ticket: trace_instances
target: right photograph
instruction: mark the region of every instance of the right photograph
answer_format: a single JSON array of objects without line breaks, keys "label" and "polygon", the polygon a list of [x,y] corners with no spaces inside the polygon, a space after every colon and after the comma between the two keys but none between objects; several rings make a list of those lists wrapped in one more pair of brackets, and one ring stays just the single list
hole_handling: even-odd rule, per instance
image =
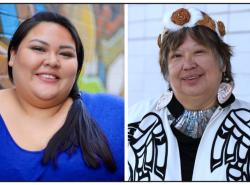
[{"label": "right photograph", "polygon": [[250,72],[249,68],[250,60],[250,25],[247,20],[250,16],[250,4],[128,4],[128,117],[127,121],[128,135],[126,174],[126,180],[131,181],[250,181],[250,84]]}]

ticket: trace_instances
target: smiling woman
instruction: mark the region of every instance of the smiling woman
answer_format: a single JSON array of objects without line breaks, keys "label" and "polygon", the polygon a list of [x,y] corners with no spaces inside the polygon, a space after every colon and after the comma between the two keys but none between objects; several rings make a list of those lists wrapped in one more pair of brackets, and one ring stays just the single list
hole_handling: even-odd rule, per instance
[{"label": "smiling woman", "polygon": [[[65,99],[72,88],[77,72],[77,63],[76,50],[73,38],[67,30],[67,29],[58,24],[49,22],[43,22],[33,27],[22,41],[17,50],[11,50],[9,64],[12,68],[14,83],[15,83],[18,96],[22,95],[30,104],[34,104],[41,108],[45,108],[57,105]],[[57,33],[55,35],[50,33]]]},{"label": "smiling woman", "polygon": [[192,8],[188,9],[182,8],[166,13],[164,19],[164,29],[158,38],[158,45],[160,49],[160,66],[163,77],[169,84],[169,90],[158,98],[138,103],[129,109],[128,141],[129,139],[128,154],[129,180],[134,181],[204,181],[250,181],[250,158],[249,160],[250,144],[250,104],[236,99],[232,93],[234,82],[232,75],[230,59],[232,55],[231,47],[223,41],[225,30],[223,22],[214,20],[204,12]]},{"label": "smiling woman", "polygon": [[[8,70],[9,76],[15,88],[0,90],[0,97],[1,101],[0,110],[0,144],[2,148],[0,152],[0,168],[2,172],[0,176],[0,181],[118,181],[123,180],[123,103],[121,98],[103,94],[90,94],[79,92],[77,85],[77,80],[83,64],[84,52],[80,38],[75,28],[68,19],[58,14],[50,12],[41,12],[22,22],[13,36],[8,49]],[[118,151],[120,155],[115,155]]]}]

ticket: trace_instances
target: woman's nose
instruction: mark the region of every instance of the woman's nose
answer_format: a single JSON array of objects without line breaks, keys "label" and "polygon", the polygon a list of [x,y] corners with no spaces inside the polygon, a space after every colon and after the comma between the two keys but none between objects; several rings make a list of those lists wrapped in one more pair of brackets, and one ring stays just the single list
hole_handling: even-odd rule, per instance
[{"label": "woman's nose", "polygon": [[48,65],[52,67],[58,67],[60,64],[59,60],[57,56],[57,54],[53,53],[49,53],[44,62],[45,65]]},{"label": "woman's nose", "polygon": [[193,57],[191,55],[187,55],[186,57],[185,55],[185,59],[183,65],[183,70],[189,70],[193,69],[197,67],[197,63],[195,62]]}]

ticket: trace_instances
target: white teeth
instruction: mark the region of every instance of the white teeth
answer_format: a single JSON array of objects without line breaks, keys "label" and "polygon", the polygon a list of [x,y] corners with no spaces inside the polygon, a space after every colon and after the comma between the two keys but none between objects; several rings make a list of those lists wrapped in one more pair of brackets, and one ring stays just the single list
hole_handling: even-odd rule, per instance
[{"label": "white teeth", "polygon": [[191,80],[196,78],[198,77],[190,77],[187,79]]},{"label": "white teeth", "polygon": [[198,78],[200,76],[193,76],[185,78],[186,80],[190,80]]},{"label": "white teeth", "polygon": [[57,78],[53,75],[49,74],[40,74],[40,76],[41,76],[48,79],[55,79]]}]

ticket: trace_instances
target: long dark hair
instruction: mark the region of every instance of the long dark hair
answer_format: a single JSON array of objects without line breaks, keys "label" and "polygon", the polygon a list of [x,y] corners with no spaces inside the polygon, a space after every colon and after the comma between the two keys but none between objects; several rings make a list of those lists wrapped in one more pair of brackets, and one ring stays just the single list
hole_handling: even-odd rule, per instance
[{"label": "long dark hair", "polygon": [[[49,141],[42,159],[42,164],[47,164],[51,161],[56,167],[56,159],[59,153],[65,151],[71,155],[79,145],[82,151],[82,157],[89,167],[97,168],[101,163],[102,160],[109,171],[116,171],[116,165],[114,160],[106,138],[102,131],[88,113],[82,100],[77,86],[77,79],[79,76],[83,63],[84,55],[84,51],[82,43],[78,34],[75,28],[70,21],[66,18],[54,12],[41,12],[36,14],[30,18],[22,22],[14,34],[10,42],[8,50],[8,62],[10,59],[12,50],[16,51],[22,41],[26,36],[31,29],[37,25],[42,22],[52,22],[60,25],[67,29],[71,35],[74,40],[76,47],[78,66],[76,78],[73,86],[71,90],[69,95],[73,100],[71,107],[67,115],[66,120],[64,124],[54,135]],[[8,66],[8,72],[10,80],[13,81],[12,67]]]}]

